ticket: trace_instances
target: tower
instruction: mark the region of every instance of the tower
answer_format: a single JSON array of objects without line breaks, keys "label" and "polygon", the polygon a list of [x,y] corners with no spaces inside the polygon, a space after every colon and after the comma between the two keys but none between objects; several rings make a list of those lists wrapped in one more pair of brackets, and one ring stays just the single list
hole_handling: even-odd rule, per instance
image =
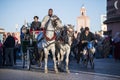
[{"label": "tower", "polygon": [[76,28],[77,32],[81,32],[80,31],[81,28],[90,27],[90,20],[88,16],[86,14],[86,9],[83,5],[80,10],[80,14],[82,14],[78,17],[77,18],[77,30]]}]

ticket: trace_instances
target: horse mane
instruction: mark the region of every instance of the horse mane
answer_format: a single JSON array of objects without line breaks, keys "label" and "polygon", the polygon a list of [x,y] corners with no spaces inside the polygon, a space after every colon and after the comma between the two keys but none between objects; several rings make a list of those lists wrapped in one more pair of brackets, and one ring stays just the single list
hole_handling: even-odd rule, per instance
[{"label": "horse mane", "polygon": [[54,20],[59,20],[62,24],[62,22],[58,16],[56,15],[54,15],[52,16],[57,18]]}]

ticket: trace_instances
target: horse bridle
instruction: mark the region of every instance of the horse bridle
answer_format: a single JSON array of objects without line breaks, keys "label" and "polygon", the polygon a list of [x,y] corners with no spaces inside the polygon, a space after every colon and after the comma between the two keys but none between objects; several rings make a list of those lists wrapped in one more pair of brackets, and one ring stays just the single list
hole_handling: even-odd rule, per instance
[{"label": "horse bridle", "polygon": [[72,36],[66,32],[70,30],[67,30],[67,28],[63,30],[61,32],[61,37],[64,42],[65,37],[64,39],[64,37],[68,36],[69,37],[74,37]]},{"label": "horse bridle", "polygon": [[56,27],[57,26],[57,22],[55,21],[59,20],[58,16],[56,19],[52,20],[53,27],[54,25]]}]

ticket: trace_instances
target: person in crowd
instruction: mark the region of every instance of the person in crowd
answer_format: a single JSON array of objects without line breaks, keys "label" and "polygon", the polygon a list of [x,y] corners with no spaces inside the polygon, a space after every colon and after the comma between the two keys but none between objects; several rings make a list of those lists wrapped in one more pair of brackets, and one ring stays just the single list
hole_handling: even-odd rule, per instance
[{"label": "person in crowd", "polygon": [[20,30],[20,41],[26,40],[25,39],[25,37],[27,33],[27,27],[24,25],[23,25]]},{"label": "person in crowd", "polygon": [[71,48],[71,53],[72,51],[75,57],[76,60],[77,58],[77,49],[78,51],[77,43],[78,45],[77,41],[78,43],[77,38],[77,31],[75,31],[74,34],[73,42]]},{"label": "person in crowd", "polygon": [[115,35],[114,39],[113,37],[113,43],[115,47],[114,50],[114,57],[116,61],[120,60],[120,32],[117,32]]},{"label": "person in crowd", "polygon": [[[2,66],[6,65],[5,64],[5,47],[3,45],[3,54],[2,58],[3,58]],[[5,35],[7,34],[3,34],[3,44],[5,41],[7,36]]]},{"label": "person in crowd", "polygon": [[3,34],[3,41],[2,42],[4,43],[6,39],[7,35],[6,37],[6,34]]},{"label": "person in crowd", "polygon": [[77,32],[77,43],[80,48],[79,44],[80,46],[80,37],[81,33],[85,32],[84,31],[84,28],[82,26],[80,29],[80,32]]},{"label": "person in crowd", "polygon": [[105,38],[102,43],[103,47],[102,45],[103,48],[102,52],[102,56],[105,58],[107,58],[110,53],[110,46],[111,48],[110,37],[109,36],[105,37]]},{"label": "person in crowd", "polygon": [[18,39],[15,35],[15,33],[12,33],[13,38],[14,36],[15,42],[18,42]]},{"label": "person in crowd", "polygon": [[95,47],[96,49],[95,57],[98,58],[103,58],[102,52],[103,48],[103,47],[102,43],[104,38],[102,36],[100,33],[101,32],[95,32],[95,37],[97,40],[98,41]]},{"label": "person in crowd", "polygon": [[10,33],[7,33],[7,37],[3,45],[5,48],[5,56],[6,66],[13,66],[14,64],[14,54],[15,40],[13,36],[12,37]]},{"label": "person in crowd", "polygon": [[14,64],[16,64],[16,54],[18,49],[17,45],[18,47],[18,39],[15,35],[15,33],[12,33],[12,37],[13,36],[15,41],[14,54]]},{"label": "person in crowd", "polygon": [[1,40],[0,41],[0,66],[2,66],[3,59],[2,54],[3,56],[3,46]]}]

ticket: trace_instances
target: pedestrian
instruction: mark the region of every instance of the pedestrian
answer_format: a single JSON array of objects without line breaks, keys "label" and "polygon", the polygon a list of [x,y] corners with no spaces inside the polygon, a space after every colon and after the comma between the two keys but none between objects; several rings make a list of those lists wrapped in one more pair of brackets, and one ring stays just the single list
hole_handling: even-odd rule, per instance
[{"label": "pedestrian", "polygon": [[[2,66],[6,65],[5,64],[5,47],[3,45],[3,54],[2,58],[3,58]],[[6,38],[6,34],[3,34],[3,44],[5,42]]]},{"label": "pedestrian", "polygon": [[0,41],[0,66],[2,66],[3,59],[2,54],[3,56],[3,50],[2,45],[3,47],[1,40]]},{"label": "pedestrian", "polygon": [[102,43],[103,47],[102,45],[103,48],[102,55],[104,58],[107,58],[110,53],[110,49],[111,45],[110,38],[108,35],[107,38],[106,36]]},{"label": "pedestrian", "polygon": [[114,50],[114,57],[116,61],[119,60],[120,60],[120,32],[117,32],[114,38],[113,39],[113,43],[115,47]]},{"label": "pedestrian", "polygon": [[15,35],[15,33],[12,33],[13,38],[14,36],[15,41],[14,54],[14,63],[16,66],[16,55],[18,47],[18,39]]},{"label": "pedestrian", "polygon": [[75,31],[73,41],[71,49],[71,52],[72,50],[75,57],[76,61],[77,59],[77,55],[78,51],[77,53],[78,47],[77,46],[78,42],[77,37],[77,31]]},{"label": "pedestrian", "polygon": [[5,49],[5,57],[6,65],[9,66],[13,66],[14,62],[14,54],[15,40],[13,36],[12,37],[10,33],[7,33],[8,36],[5,41],[3,45],[4,45]]}]

